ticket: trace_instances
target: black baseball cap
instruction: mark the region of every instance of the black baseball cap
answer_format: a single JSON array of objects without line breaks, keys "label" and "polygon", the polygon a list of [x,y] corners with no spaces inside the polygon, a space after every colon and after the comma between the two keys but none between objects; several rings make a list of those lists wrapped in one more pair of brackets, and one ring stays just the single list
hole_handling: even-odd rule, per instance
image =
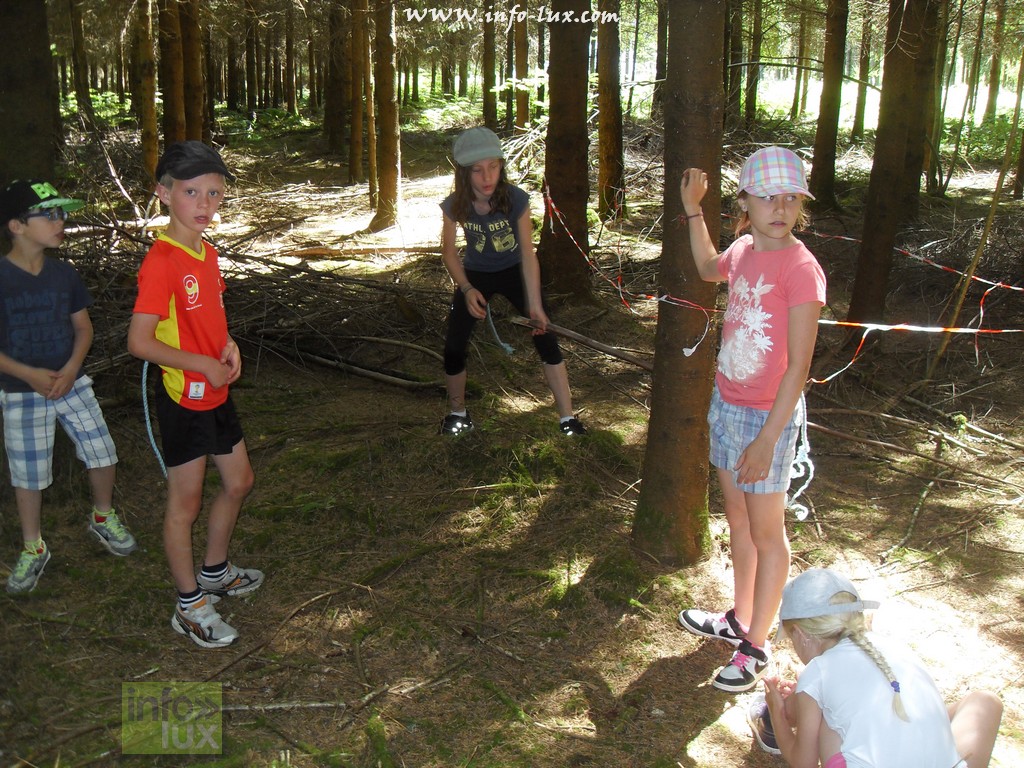
[{"label": "black baseball cap", "polygon": [[33,209],[46,209],[59,207],[69,212],[82,208],[85,204],[84,200],[63,197],[52,184],[40,179],[18,180],[8,185],[0,194],[0,224],[5,225],[12,219],[19,218]]},{"label": "black baseball cap", "polygon": [[174,143],[167,147],[158,163],[155,175],[158,182],[166,175],[177,180],[186,180],[210,173],[222,174],[228,181],[234,181],[235,177],[230,172],[218,152],[210,146],[200,141],[189,140]]}]

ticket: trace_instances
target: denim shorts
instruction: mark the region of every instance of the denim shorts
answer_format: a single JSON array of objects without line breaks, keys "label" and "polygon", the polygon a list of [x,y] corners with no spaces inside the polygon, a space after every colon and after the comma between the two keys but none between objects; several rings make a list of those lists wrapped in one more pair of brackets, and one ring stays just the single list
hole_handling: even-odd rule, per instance
[{"label": "denim shorts", "polygon": [[85,375],[76,380],[67,395],[56,400],[50,400],[34,392],[0,392],[4,425],[4,437],[13,487],[31,490],[43,490],[52,484],[52,461],[57,422],[74,442],[77,457],[91,470],[117,464],[116,450],[98,402],[93,391],[91,378]]},{"label": "denim shorts", "polygon": [[793,462],[795,458],[797,440],[804,417],[802,399],[777,441],[767,479],[753,483],[738,483],[735,468],[743,452],[757,436],[768,417],[769,411],[729,404],[722,400],[716,385],[713,394],[708,419],[710,430],[710,463],[717,468],[730,471],[737,488],[747,493],[761,494],[784,493],[789,489]]}]

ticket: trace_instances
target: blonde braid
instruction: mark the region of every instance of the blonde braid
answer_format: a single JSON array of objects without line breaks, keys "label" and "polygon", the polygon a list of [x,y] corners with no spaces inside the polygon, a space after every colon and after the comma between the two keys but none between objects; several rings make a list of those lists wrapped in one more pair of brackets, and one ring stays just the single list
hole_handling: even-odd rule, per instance
[{"label": "blonde braid", "polygon": [[[837,641],[847,637],[860,648],[875,664],[884,675],[894,693],[893,710],[901,720],[910,721],[902,702],[899,684],[892,669],[881,653],[866,636],[867,628],[864,613],[860,611],[839,614],[829,614],[811,618],[787,620],[783,624],[794,624],[800,627],[807,635],[825,640],[833,639]],[[847,592],[838,592],[831,599],[832,604],[852,603],[858,600],[857,596]]]},{"label": "blonde braid", "polygon": [[906,712],[902,701],[899,683],[894,673],[882,654],[867,637],[862,628],[856,628],[845,635],[868,655],[885,676],[894,692],[893,703],[893,710],[901,720],[909,722],[909,718]]}]

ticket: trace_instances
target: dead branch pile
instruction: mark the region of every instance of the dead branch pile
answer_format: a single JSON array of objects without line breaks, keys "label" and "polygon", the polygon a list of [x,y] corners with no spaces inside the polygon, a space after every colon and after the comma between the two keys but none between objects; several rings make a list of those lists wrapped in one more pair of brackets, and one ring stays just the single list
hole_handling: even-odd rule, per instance
[{"label": "dead branch pile", "polygon": [[[334,367],[392,384],[412,388],[441,387],[440,338],[436,325],[443,317],[449,288],[440,272],[416,286],[394,277],[379,279],[346,275],[326,261],[319,268],[311,265],[308,254],[274,253],[259,256],[243,249],[240,242],[218,242],[222,272],[228,285],[225,300],[231,333],[249,357],[272,353],[306,365],[313,363]],[[89,366],[91,373],[117,373],[138,363],[127,353],[126,338],[137,286],[137,270],[150,246],[150,238],[117,225],[97,225],[80,228],[66,246],[62,254],[78,268],[93,296],[92,317],[95,335]],[[349,258],[338,251],[334,258]]]}]

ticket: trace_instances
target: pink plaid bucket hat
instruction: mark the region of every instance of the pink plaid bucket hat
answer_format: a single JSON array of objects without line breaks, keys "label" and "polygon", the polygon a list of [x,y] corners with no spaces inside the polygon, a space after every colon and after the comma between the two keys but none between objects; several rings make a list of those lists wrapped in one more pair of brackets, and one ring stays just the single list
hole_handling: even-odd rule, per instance
[{"label": "pink plaid bucket hat", "polygon": [[779,194],[796,193],[802,194],[813,200],[814,196],[809,192],[802,162],[798,155],[791,150],[775,146],[769,146],[758,150],[748,157],[742,168],[739,181],[739,190],[760,197],[765,197]]}]

